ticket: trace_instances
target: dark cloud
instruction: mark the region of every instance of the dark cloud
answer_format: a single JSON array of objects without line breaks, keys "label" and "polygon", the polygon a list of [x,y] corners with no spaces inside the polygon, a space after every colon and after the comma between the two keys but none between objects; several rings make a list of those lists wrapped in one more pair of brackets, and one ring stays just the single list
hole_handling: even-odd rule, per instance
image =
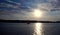
[{"label": "dark cloud", "polygon": [[57,2],[52,2],[52,3],[56,8],[60,7],[60,0],[55,1]]},{"label": "dark cloud", "polygon": [[60,7],[60,0],[57,0],[57,2],[56,7]]}]

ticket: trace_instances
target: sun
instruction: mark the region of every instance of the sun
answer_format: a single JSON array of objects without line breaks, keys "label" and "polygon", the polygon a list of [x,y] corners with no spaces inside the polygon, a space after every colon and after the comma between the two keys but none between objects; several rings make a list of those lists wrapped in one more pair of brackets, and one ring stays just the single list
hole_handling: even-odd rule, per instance
[{"label": "sun", "polygon": [[38,18],[42,16],[42,11],[41,11],[38,9],[34,9],[33,13],[34,17]]}]

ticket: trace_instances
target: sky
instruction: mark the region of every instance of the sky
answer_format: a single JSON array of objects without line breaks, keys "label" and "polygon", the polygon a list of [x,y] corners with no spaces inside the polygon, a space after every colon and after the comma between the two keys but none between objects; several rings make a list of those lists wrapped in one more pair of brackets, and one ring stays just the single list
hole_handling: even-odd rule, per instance
[{"label": "sky", "polygon": [[[9,20],[41,20],[46,21],[44,20],[49,21],[60,21],[60,0],[0,0],[0,19]],[[33,11],[36,11],[39,10],[40,12],[41,13],[42,13],[38,19],[37,16],[33,17],[34,15],[33,16]],[[37,13],[38,12],[36,12],[36,13]],[[39,14],[38,13],[38,15],[39,15]]]}]

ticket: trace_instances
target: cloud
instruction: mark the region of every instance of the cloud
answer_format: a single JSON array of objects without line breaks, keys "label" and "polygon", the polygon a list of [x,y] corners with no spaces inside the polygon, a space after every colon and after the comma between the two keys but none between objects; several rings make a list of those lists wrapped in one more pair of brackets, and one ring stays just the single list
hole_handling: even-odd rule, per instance
[{"label": "cloud", "polygon": [[6,0],[7,2],[12,3],[19,5],[21,5],[21,4],[10,0]]},{"label": "cloud", "polygon": [[43,6],[45,10],[46,8],[48,11],[52,11],[50,10],[54,11],[58,10],[56,11],[60,10],[60,0],[46,0],[47,2],[40,3],[42,8]]},{"label": "cloud", "polygon": [[38,8],[45,11],[49,11],[54,8],[52,6],[50,3],[40,3],[42,4],[38,4],[37,7]]},{"label": "cloud", "polygon": [[[60,9],[59,6],[59,2],[60,4],[59,0],[58,1],[56,0],[45,0],[47,1],[43,0],[36,0],[32,1],[34,0],[28,1],[25,2],[27,3],[23,2],[22,1],[23,4],[9,0],[5,0],[10,3],[0,3],[0,7],[3,7],[1,8],[0,9],[1,9],[0,12],[0,18],[2,19],[13,19],[15,20],[18,19],[16,20],[23,19],[27,20],[25,19],[30,20],[37,20],[37,19],[32,17],[34,16],[30,13],[33,12],[34,8],[35,9],[43,10],[41,11],[45,13],[44,14],[42,18],[38,19],[39,20],[56,20],[60,19],[59,16],[60,18],[59,14],[60,16],[60,12],[56,9]],[[40,2],[39,3],[39,1],[40,1]],[[13,4],[10,4],[11,3]],[[5,9],[4,10],[4,8],[5,8]],[[56,12],[56,10],[57,10],[57,11]],[[6,18],[4,18],[4,17],[5,17]]]},{"label": "cloud", "polygon": [[52,4],[53,9],[59,9],[60,7],[60,0],[50,0],[51,6]]},{"label": "cloud", "polygon": [[15,5],[6,3],[0,3],[0,7],[4,7],[9,8],[19,9],[21,7],[19,5]]},{"label": "cloud", "polygon": [[[30,12],[30,8],[19,5],[15,5],[7,3],[0,3],[0,7],[3,7],[1,8],[0,9],[0,14],[3,14],[1,15],[5,14],[9,14],[20,13],[21,15],[22,11],[25,12],[28,12],[26,11]],[[3,8],[3,9],[2,10],[2,8]],[[5,8],[5,9],[4,10],[4,8]]]}]

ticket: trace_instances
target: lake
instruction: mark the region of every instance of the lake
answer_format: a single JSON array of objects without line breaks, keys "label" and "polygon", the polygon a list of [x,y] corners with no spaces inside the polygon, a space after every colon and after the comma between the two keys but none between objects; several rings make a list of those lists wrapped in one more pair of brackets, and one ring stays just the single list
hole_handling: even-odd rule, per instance
[{"label": "lake", "polygon": [[0,35],[60,35],[60,23],[33,23],[29,24],[25,23],[0,23]]}]

